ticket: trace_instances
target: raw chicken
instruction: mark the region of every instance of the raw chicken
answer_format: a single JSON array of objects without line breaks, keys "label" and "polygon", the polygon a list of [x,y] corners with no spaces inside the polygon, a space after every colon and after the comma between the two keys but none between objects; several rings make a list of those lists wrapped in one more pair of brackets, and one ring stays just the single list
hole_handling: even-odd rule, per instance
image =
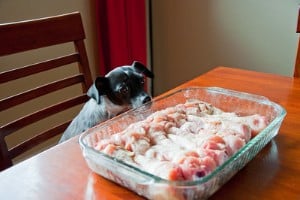
[{"label": "raw chicken", "polygon": [[181,104],[158,111],[152,114],[144,120],[132,124],[122,131],[113,135],[109,138],[101,140],[95,145],[95,149],[128,163],[138,167],[147,172],[168,180],[195,180],[203,177],[209,174],[217,167],[221,165],[268,125],[268,121],[266,117],[257,114],[249,116],[239,116],[235,113],[224,112],[208,103],[196,100],[190,100],[185,103]]}]

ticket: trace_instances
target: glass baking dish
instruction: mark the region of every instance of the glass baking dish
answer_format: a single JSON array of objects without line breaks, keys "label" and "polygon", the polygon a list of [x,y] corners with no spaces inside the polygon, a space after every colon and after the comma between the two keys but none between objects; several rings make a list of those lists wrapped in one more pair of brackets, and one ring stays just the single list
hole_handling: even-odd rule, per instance
[{"label": "glass baking dish", "polygon": [[[126,112],[116,117],[98,125],[86,131],[80,136],[79,141],[82,151],[88,165],[92,171],[129,189],[149,199],[206,199],[216,191],[251,160],[273,137],[277,135],[282,122],[286,114],[285,109],[279,105],[269,100],[265,97],[216,87],[194,87],[180,90],[155,99],[143,106]],[[259,114],[267,117],[271,120],[268,126],[252,139],[236,153],[211,173],[195,181],[169,181],[144,171],[94,149],[93,147],[99,140],[110,137],[113,134],[121,131],[128,127],[129,124],[143,120],[156,111],[185,102],[189,99],[196,99],[207,102],[227,112],[234,112],[242,116],[245,115]]]}]

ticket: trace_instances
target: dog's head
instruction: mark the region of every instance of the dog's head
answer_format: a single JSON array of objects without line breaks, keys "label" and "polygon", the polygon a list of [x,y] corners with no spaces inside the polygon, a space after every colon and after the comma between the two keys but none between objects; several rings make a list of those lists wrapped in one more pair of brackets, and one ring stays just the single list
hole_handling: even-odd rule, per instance
[{"label": "dog's head", "polygon": [[142,64],[140,62],[134,61],[131,66],[124,66],[118,67],[109,72],[105,77],[97,77],[93,85],[89,90],[87,94],[92,98],[99,104],[101,103],[101,95],[106,95],[110,101],[117,105],[129,105],[134,108],[135,108],[151,100],[151,96],[145,92],[144,87],[145,80],[145,76],[150,78],[154,77],[153,73],[149,70]]}]

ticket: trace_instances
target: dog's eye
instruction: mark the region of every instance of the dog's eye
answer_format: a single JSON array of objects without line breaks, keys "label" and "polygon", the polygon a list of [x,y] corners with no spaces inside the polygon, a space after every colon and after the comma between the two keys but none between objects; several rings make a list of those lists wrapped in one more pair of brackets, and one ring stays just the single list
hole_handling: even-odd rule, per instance
[{"label": "dog's eye", "polygon": [[119,90],[120,93],[123,94],[127,94],[129,90],[127,86],[122,86]]}]

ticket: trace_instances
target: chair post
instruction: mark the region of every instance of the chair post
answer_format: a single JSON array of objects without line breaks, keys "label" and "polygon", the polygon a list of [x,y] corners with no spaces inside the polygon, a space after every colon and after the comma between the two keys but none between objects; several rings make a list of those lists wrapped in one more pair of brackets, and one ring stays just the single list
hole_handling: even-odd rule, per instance
[{"label": "chair post", "polygon": [[1,134],[0,141],[0,150],[1,148],[0,155],[0,171],[1,171],[13,165],[12,160],[8,158],[8,156],[4,155],[8,153],[7,149],[7,145],[5,141],[4,140],[4,136],[3,138]]},{"label": "chair post", "polygon": [[80,59],[79,58],[79,62],[80,66],[79,67],[81,72],[84,74],[85,78],[85,83],[83,89],[83,90],[85,93],[87,92],[89,88],[93,83],[91,75],[91,70],[90,72],[89,64],[87,56],[87,54],[83,40],[78,40],[80,41],[74,41],[74,46],[75,44],[76,51],[78,51]]}]

